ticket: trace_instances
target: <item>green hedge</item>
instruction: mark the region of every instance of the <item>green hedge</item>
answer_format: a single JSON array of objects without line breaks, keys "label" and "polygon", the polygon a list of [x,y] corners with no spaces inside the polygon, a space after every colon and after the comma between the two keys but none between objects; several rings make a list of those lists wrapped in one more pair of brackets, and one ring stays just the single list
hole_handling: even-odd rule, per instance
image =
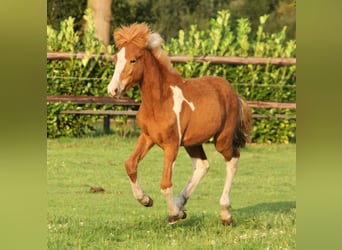
[{"label": "green hedge", "polygon": [[[70,60],[47,60],[47,95],[78,95],[101,96],[106,95],[106,87],[109,79],[114,71],[113,63],[109,60],[102,60],[97,57],[94,60],[87,57],[81,60],[71,58]],[[103,46],[101,42],[94,38],[95,29],[92,20],[90,10],[87,10],[84,16],[84,20],[89,27],[83,35],[80,31],[74,31],[74,18],[71,17],[61,22],[60,32],[55,31],[51,26],[47,26],[47,51],[72,52],[84,52],[88,55],[94,54],[98,55],[102,52]],[[98,107],[90,104],[79,106],[69,104],[47,103],[47,136],[51,138],[62,136],[80,136],[85,135],[94,130],[94,123],[98,116],[58,114],[61,110],[72,109],[105,109],[110,107],[102,106]],[[113,48],[109,45],[108,50],[109,54],[113,53]]]},{"label": "green hedge", "polygon": [[[209,30],[198,30],[195,24],[187,31],[180,30],[177,38],[172,39],[169,43],[163,46],[169,55],[191,55],[233,56],[278,57],[296,57],[296,41],[285,41],[285,35],[286,27],[279,33],[270,34],[263,31],[263,25],[267,22],[268,15],[260,17],[260,24],[258,28],[256,37],[251,36],[250,22],[246,19],[239,19],[237,27],[231,28],[230,13],[226,11],[219,11],[216,19],[211,19]],[[174,63],[175,67],[181,72],[184,77],[196,77],[206,75],[214,75],[221,76],[230,81],[236,90],[248,100],[281,101],[296,101],[296,66],[258,65],[218,65],[207,63],[188,62],[188,63]],[[114,67],[111,61],[97,58],[90,60],[86,58],[82,60],[73,59],[67,60],[47,60],[47,95],[80,95],[103,96],[107,95],[106,89],[114,71]],[[88,54],[100,54],[103,48],[101,42],[93,38],[94,30],[89,9],[83,17],[89,28],[83,35],[80,31],[74,31],[74,19],[70,17],[62,22],[60,33],[48,26],[47,29],[47,51],[79,52],[84,51]],[[48,104],[47,131],[47,137],[70,136],[80,136],[88,134],[92,131],[94,122],[99,117],[93,116],[83,116],[58,114],[61,110],[72,108],[70,104]],[[282,143],[295,142],[296,121],[283,119],[254,119],[254,125],[252,136],[252,142],[278,142]],[[253,113],[264,114],[294,114],[294,110],[264,109],[253,109]],[[140,99],[139,90],[135,88],[127,94],[136,100]],[[93,105],[77,106],[78,109],[106,109],[111,107],[97,107]],[[108,53],[112,54],[116,49],[112,46],[108,46]]]}]

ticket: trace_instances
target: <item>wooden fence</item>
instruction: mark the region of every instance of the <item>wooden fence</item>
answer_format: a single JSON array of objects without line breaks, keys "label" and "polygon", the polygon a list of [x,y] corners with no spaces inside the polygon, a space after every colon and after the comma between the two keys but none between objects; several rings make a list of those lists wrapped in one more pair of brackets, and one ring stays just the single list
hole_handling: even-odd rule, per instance
[{"label": "wooden fence", "polygon": [[[171,62],[184,63],[191,61],[202,63],[203,62],[209,62],[215,64],[238,64],[243,65],[254,64],[263,65],[267,64],[289,66],[296,65],[296,58],[269,58],[247,57],[233,57],[211,56],[195,56],[193,57],[181,55],[170,56]],[[74,96],[47,96],[47,103],[55,103],[57,102],[64,103],[68,102],[76,104],[92,104],[103,105],[108,104],[126,106],[138,106],[141,104],[129,99],[116,99],[109,97]],[[129,109],[125,111],[109,110],[67,110],[60,112],[66,114],[82,114],[105,115],[104,122],[104,129],[108,131],[109,129],[109,120],[111,115],[124,115],[135,116],[137,111],[129,110]],[[70,60],[71,58],[78,59],[82,59],[87,56],[90,59],[99,58],[105,60],[112,60],[114,55],[107,55],[103,54],[99,55],[87,55],[83,52],[76,53],[64,52],[47,52],[47,60]],[[296,102],[288,102],[256,101],[246,101],[251,108],[264,109],[269,109],[273,108],[280,109],[296,109]],[[253,118],[275,118],[296,119],[296,115],[274,114],[275,115],[253,114]]]},{"label": "wooden fence", "polygon": [[[136,102],[128,98],[123,98],[117,99],[117,98],[98,96],[96,97],[92,96],[47,96],[47,103],[71,103],[77,105],[89,104],[102,105],[125,106],[127,107],[126,110],[99,110],[87,109],[77,110],[75,109],[63,110],[59,113],[63,114],[86,115],[103,115],[103,129],[107,134],[110,130],[110,120],[111,116],[122,115],[131,116],[135,116],[137,113],[136,109],[135,111],[130,108],[140,106],[141,102]],[[259,108],[296,109],[296,103],[282,103],[276,102],[254,101],[247,101],[248,105],[252,108]],[[253,114],[253,118],[275,118],[296,119],[295,115],[276,114],[272,115],[260,114]]]},{"label": "wooden fence", "polygon": [[[238,64],[242,65],[253,64],[263,65],[267,64],[289,66],[296,65],[296,58],[271,58],[249,57],[235,57],[213,56],[196,56],[192,57],[183,55],[169,55],[171,62],[183,63],[191,61],[198,62],[209,62],[213,64]],[[47,52],[47,59],[52,60],[57,60],[55,59],[64,60],[68,60],[72,58],[77,59],[82,59],[86,57],[86,53],[84,52],[73,53],[69,52]],[[114,55],[106,55],[102,54],[100,55],[88,55],[88,58],[91,59],[96,58],[112,60]]]}]

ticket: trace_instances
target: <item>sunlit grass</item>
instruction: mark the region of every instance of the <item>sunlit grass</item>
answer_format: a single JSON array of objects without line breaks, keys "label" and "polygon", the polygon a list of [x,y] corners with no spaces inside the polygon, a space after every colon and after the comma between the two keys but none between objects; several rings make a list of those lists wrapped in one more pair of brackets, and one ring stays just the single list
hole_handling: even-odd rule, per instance
[{"label": "sunlit grass", "polygon": [[[225,172],[223,157],[216,152],[212,144],[205,144],[205,150],[211,164],[211,168],[192,196],[187,205],[187,218],[174,225],[167,225],[167,207],[159,187],[163,161],[162,150],[156,147],[152,149],[139,166],[139,179],[143,190],[154,199],[154,206],[150,208],[143,207],[133,198],[124,167],[124,162],[134,148],[136,139],[121,139],[111,136],[77,139],[65,138],[47,141],[48,225],[48,249],[294,249],[296,245],[296,196],[295,157],[296,145],[251,145],[242,150],[238,173],[235,177],[231,196],[234,221],[233,227],[222,227],[219,217],[219,199],[223,188]],[[175,195],[181,190],[190,176],[192,171],[191,162],[184,149],[180,149],[173,177]],[[99,186],[105,189],[105,193],[91,193],[89,188]]]}]

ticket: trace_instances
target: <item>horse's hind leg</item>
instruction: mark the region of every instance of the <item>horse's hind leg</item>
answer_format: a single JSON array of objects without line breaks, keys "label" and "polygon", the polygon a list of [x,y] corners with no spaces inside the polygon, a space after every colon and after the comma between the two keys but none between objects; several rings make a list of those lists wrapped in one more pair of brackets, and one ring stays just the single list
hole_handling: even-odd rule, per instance
[{"label": "horse's hind leg", "polygon": [[233,220],[232,221],[232,216],[229,211],[230,205],[231,207],[230,198],[230,193],[233,180],[234,177],[237,170],[238,164],[238,156],[233,156],[230,161],[226,161],[226,178],[224,187],[223,192],[220,199],[221,213],[221,220],[224,225],[231,225]]},{"label": "horse's hind leg", "polygon": [[176,206],[180,209],[178,210],[183,211],[186,203],[188,199],[191,195],[201,180],[208,171],[209,167],[209,163],[206,156],[204,151],[202,145],[196,145],[198,146],[185,147],[186,150],[192,160],[193,169],[193,173],[192,176],[186,185],[176,199]]},{"label": "horse's hind leg", "polygon": [[221,152],[224,156],[226,160],[226,178],[224,187],[223,192],[220,199],[221,215],[221,220],[223,224],[228,226],[232,224],[233,221],[232,216],[229,211],[229,209],[231,206],[230,198],[230,194],[234,176],[235,176],[237,169],[238,165],[238,161],[240,154],[238,150],[232,148],[228,148],[228,149],[222,152]]},{"label": "horse's hind leg", "polygon": [[229,211],[230,206],[231,208],[230,195],[231,189],[234,177],[236,173],[238,165],[238,161],[240,154],[238,149],[232,147],[232,133],[231,128],[227,127],[225,133],[221,133],[221,134],[217,136],[215,146],[217,151],[221,153],[224,157],[226,162],[226,177],[223,192],[220,199],[220,203],[221,211],[220,215],[223,225],[231,225],[233,221],[232,216]]},{"label": "horse's hind leg", "polygon": [[149,207],[153,205],[153,200],[147,195],[145,195],[139,184],[137,176],[137,168],[139,161],[141,161],[146,154],[149,150],[154,144],[150,139],[149,137],[144,134],[141,134],[136,145],[135,149],[131,155],[125,163],[126,171],[129,177],[134,197],[143,205],[147,207]]}]

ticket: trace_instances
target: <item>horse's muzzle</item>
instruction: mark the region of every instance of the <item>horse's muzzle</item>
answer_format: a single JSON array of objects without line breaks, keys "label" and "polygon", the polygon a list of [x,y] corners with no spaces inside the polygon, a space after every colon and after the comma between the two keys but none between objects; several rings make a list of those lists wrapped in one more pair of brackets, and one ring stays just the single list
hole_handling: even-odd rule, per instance
[{"label": "horse's muzzle", "polygon": [[111,88],[113,89],[108,89],[108,93],[111,97],[115,97],[116,96],[119,94],[119,89],[117,88]]}]

